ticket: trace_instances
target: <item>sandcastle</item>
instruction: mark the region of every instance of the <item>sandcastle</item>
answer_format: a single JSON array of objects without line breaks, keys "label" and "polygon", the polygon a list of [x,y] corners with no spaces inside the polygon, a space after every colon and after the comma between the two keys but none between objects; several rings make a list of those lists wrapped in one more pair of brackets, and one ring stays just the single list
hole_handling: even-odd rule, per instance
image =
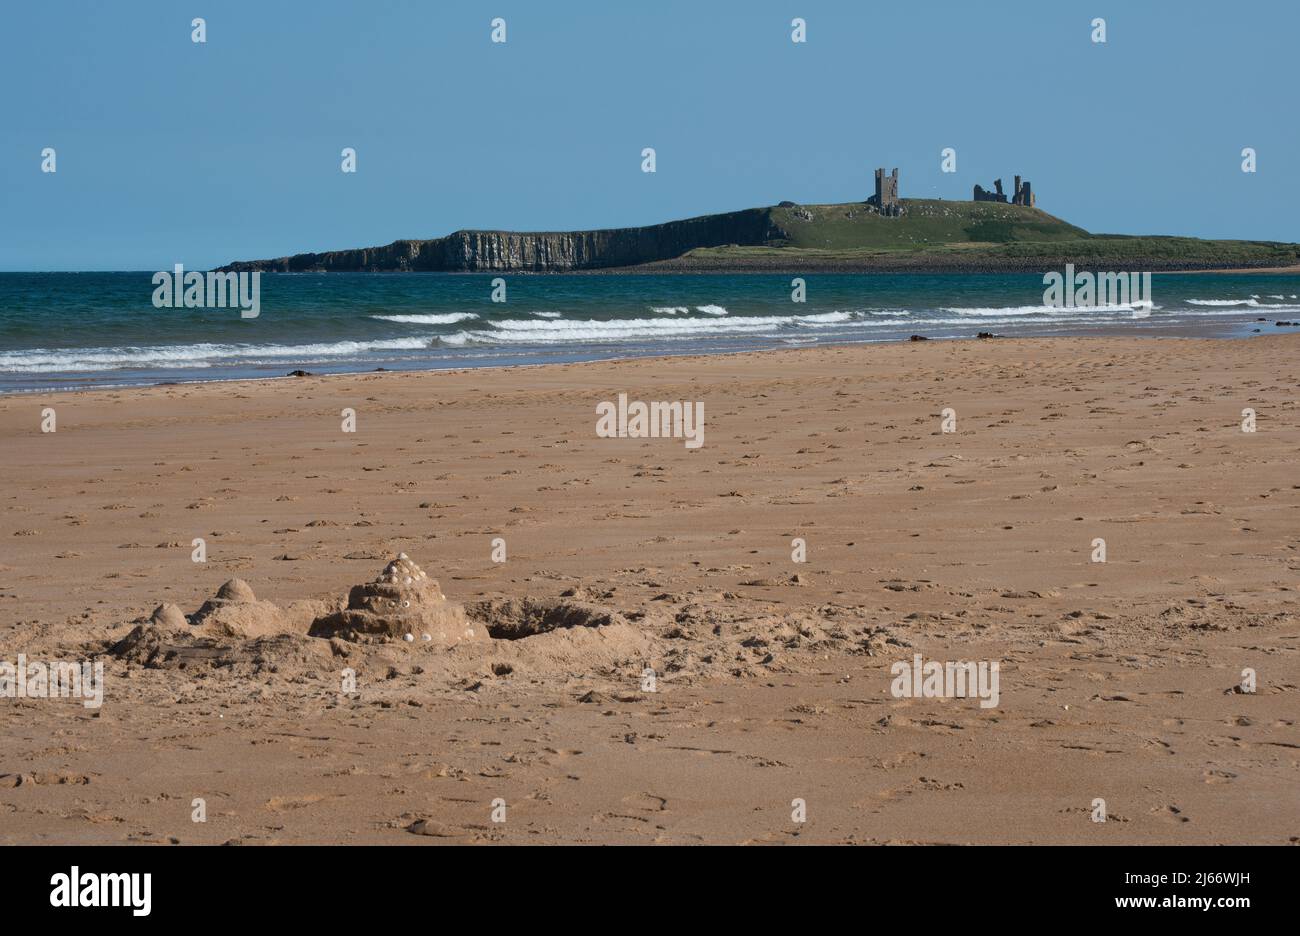
[{"label": "sandcastle", "polygon": [[205,601],[195,613],[187,615],[175,604],[165,602],[156,608],[148,621],[136,628],[159,632],[184,634],[196,638],[231,639],[253,639],[281,632],[286,628],[285,613],[274,603],[257,599],[250,585],[242,579],[231,579],[221,586],[213,597]]},{"label": "sandcastle", "polygon": [[234,641],[253,640],[282,633],[286,625],[284,612],[272,602],[258,600],[249,584],[239,578],[228,581],[192,615],[187,615],[174,604],[165,602],[156,608],[148,621],[139,624],[109,650],[116,656],[142,663],[160,665],[168,661],[203,658],[219,654]]},{"label": "sandcastle", "polygon": [[309,630],[310,636],[355,639],[367,636],[392,638],[450,646],[469,641],[487,641],[491,639],[484,627],[468,620],[462,605],[449,601],[442,593],[437,581],[431,578],[405,554],[401,554],[388,564],[376,580],[350,588],[347,608],[316,619]]},{"label": "sandcastle", "polygon": [[207,636],[246,639],[269,635],[280,631],[284,623],[284,612],[274,603],[257,599],[250,585],[242,579],[231,579],[221,586],[214,597],[206,601],[189,619],[190,624],[199,632]]}]

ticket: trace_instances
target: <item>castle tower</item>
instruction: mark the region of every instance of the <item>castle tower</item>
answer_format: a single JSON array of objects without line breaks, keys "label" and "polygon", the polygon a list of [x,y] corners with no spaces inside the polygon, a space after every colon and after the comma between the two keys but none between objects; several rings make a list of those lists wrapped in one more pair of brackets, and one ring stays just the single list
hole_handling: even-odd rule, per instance
[{"label": "castle tower", "polygon": [[1032,192],[1030,183],[1027,180],[1022,183],[1020,176],[1016,176],[1013,197],[1013,204],[1031,207],[1035,207],[1035,198]]},{"label": "castle tower", "polygon": [[875,169],[875,193],[867,202],[877,207],[882,215],[895,216],[901,215],[902,207],[898,196],[899,176],[899,168],[894,168],[891,175],[886,177],[884,167]]}]

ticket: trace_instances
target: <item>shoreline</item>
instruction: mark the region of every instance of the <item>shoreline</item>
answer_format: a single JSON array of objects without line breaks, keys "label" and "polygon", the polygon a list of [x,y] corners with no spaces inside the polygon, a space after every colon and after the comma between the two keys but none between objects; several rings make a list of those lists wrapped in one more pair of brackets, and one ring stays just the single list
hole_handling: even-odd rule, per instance
[{"label": "shoreline", "polygon": [[[912,338],[865,338],[854,340],[828,341],[802,346],[771,346],[702,352],[686,350],[677,353],[661,350],[639,354],[625,354],[560,361],[489,363],[443,367],[389,367],[296,373],[306,367],[295,368],[288,373],[257,376],[218,376],[67,387],[0,389],[0,398],[58,393],[117,392],[154,388],[201,386],[208,384],[259,384],[272,381],[297,381],[316,378],[339,378],[389,374],[439,374],[487,371],[506,372],[519,369],[564,367],[636,361],[674,360],[685,358],[709,359],[719,357],[842,348],[863,345],[912,345],[918,342]],[[924,342],[957,343],[993,341],[1074,340],[1109,339],[1227,341],[1234,342],[1264,337],[1264,333],[1229,335],[1222,334],[1166,333],[1128,334],[1117,331],[1113,332],[1053,336],[1021,335],[920,336]]]},{"label": "shoreline", "polygon": [[[344,354],[314,359],[309,348],[301,359],[281,352],[273,360],[240,364],[240,354],[213,358],[207,367],[183,365],[55,372],[0,371],[0,396],[174,385],[281,379],[288,377],[361,374],[386,372],[483,370],[701,355],[708,356],[805,347],[838,347],[859,344],[906,344],[919,338],[930,341],[1004,340],[1043,337],[1107,337],[1138,338],[1187,337],[1234,340],[1255,337],[1279,328],[1300,326],[1300,319],[1281,318],[1291,306],[1251,305],[1252,300],[1229,301],[1222,304],[1244,306],[1231,318],[1212,316],[1192,318],[1182,309],[1156,316],[1108,317],[1094,323],[1078,317],[1063,324],[1036,324],[1027,319],[970,317],[958,322],[901,321],[888,331],[856,330],[822,336],[775,331],[751,337],[704,333],[694,342],[654,339],[648,336],[614,343],[576,339],[567,345],[545,344],[473,348],[443,347],[436,336],[398,357],[377,353]],[[683,321],[718,322],[725,326],[729,319],[708,317]],[[39,349],[13,349],[14,358]],[[675,320],[664,316],[654,321],[670,323]],[[339,341],[367,339],[339,336]],[[1088,311],[1065,308],[1065,312]]]}]

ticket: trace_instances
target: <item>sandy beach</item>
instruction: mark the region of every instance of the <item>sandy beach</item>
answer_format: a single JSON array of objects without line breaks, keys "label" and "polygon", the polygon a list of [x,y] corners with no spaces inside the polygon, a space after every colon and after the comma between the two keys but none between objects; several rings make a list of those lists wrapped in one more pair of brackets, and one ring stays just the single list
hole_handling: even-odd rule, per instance
[{"label": "sandy beach", "polygon": [[[4,521],[0,529],[0,660],[102,661],[103,705],[72,699],[0,698],[0,843],[101,843],[1293,843],[1300,842],[1300,553],[1300,335],[1237,340],[1080,338],[897,343],[505,369],[365,374],[0,397]],[[473,637],[308,635],[403,553],[466,612]],[[595,406],[623,393],[635,400],[703,402],[704,441],[598,437]],[[923,660],[998,662],[997,705],[969,697],[898,697],[891,666]],[[256,594],[225,601],[194,644],[149,619],[164,602],[191,616],[233,578]],[[1255,411],[1256,432],[1243,432],[1243,409]]]}]

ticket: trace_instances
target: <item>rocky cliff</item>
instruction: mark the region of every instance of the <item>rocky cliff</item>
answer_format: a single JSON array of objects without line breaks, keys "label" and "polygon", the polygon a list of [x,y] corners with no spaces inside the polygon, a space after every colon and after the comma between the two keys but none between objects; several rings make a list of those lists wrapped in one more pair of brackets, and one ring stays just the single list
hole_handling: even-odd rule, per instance
[{"label": "rocky cliff", "polygon": [[783,242],[786,234],[772,219],[770,208],[757,208],[642,227],[571,232],[457,231],[445,237],[427,240],[400,240],[386,246],[296,255],[269,260],[233,262],[219,269],[223,272],[259,271],[272,272],[376,272],[390,271],[471,272],[555,272],[630,266],[675,258],[695,248],[733,245],[752,246],[774,246]]},{"label": "rocky cliff", "polygon": [[746,272],[795,273],[891,271],[896,272],[1044,272],[1072,262],[1078,269],[1151,271],[1294,268],[1300,265],[1300,245],[1270,242],[1206,240],[1192,238],[1093,234],[1036,208],[999,202],[901,199],[902,216],[892,216],[862,202],[798,205],[793,202],[642,227],[571,232],[459,231],[435,240],[400,240],[385,246],[231,263],[221,271],[312,272],[554,272],[640,269],[645,272]]}]

